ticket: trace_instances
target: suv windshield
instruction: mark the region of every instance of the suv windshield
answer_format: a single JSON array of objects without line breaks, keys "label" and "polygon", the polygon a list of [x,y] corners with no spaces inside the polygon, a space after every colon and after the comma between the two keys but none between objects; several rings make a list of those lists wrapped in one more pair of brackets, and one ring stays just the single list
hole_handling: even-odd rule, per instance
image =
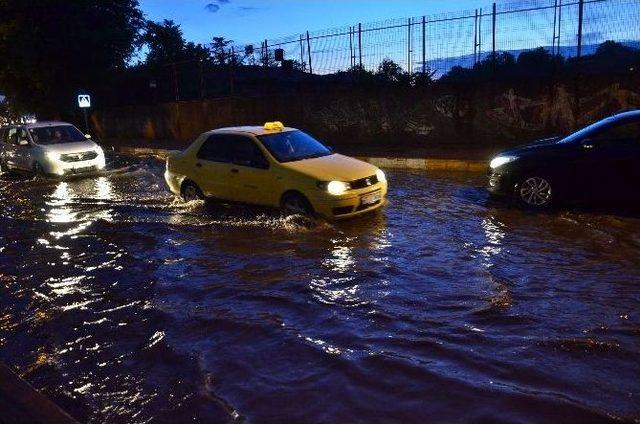
[{"label": "suv windshield", "polygon": [[263,135],[257,137],[272,155],[280,162],[289,162],[331,155],[331,150],[309,135],[299,130]]},{"label": "suv windshield", "polygon": [[86,137],[75,127],[71,125],[60,125],[56,126],[29,128],[29,132],[35,144],[44,144],[46,145],[86,141]]}]

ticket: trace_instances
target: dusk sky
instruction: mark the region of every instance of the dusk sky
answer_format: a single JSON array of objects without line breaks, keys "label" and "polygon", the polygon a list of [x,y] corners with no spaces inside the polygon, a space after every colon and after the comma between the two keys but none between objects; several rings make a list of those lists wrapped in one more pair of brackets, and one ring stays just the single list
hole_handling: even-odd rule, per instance
[{"label": "dusk sky", "polygon": [[256,42],[266,38],[274,38],[306,31],[345,26],[360,22],[364,23],[394,18],[425,15],[489,6],[490,1],[482,0],[458,0],[454,1],[432,0],[276,0],[269,1],[261,0],[140,0],[140,4],[148,19],[156,20],[171,19],[180,24],[187,40],[202,43],[209,42],[213,36],[223,36],[239,43]]}]

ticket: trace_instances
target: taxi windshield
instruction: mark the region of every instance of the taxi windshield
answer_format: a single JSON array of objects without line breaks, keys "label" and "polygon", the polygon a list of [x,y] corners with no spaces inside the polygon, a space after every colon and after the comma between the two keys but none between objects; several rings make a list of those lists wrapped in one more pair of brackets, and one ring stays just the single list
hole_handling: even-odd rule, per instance
[{"label": "taxi windshield", "polygon": [[270,153],[280,162],[289,162],[331,155],[331,150],[309,135],[299,130],[296,130],[258,136],[258,138]]},{"label": "taxi windshield", "polygon": [[29,131],[34,143],[39,144],[47,145],[78,142],[86,141],[86,137],[75,127],[71,125],[56,125],[53,126],[30,128]]}]

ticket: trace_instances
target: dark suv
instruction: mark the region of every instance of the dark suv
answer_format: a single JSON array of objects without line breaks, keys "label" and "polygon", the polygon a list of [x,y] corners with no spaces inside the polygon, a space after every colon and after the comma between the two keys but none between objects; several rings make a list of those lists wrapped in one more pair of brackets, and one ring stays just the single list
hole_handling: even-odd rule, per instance
[{"label": "dark suv", "polygon": [[501,152],[491,161],[488,173],[488,189],[491,194],[512,197],[525,206],[536,208],[546,208],[557,202],[567,201],[588,202],[596,199],[607,202],[623,203],[628,206],[636,206],[640,204],[640,109],[614,115],[584,128],[568,136],[546,139]]}]

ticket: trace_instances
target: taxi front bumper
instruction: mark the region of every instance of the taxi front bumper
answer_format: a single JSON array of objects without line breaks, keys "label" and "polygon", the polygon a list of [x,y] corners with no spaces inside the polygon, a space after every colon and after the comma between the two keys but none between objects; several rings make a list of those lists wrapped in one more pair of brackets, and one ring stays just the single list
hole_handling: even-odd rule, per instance
[{"label": "taxi front bumper", "polygon": [[324,192],[310,199],[315,212],[320,215],[333,219],[342,219],[349,218],[364,214],[380,208],[386,201],[388,186],[386,182],[380,182],[365,189],[349,191],[343,195],[335,196]]}]

